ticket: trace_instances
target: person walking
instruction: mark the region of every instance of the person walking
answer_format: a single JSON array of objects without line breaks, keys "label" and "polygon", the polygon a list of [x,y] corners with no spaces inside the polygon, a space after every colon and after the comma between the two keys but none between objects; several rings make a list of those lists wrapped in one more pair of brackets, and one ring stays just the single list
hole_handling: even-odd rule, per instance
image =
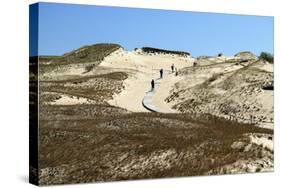
[{"label": "person walking", "polygon": [[163,76],[163,69],[160,69],[160,77],[162,80]]},{"label": "person walking", "polygon": [[175,68],[173,63],[171,67],[172,72],[174,72],[174,68]]},{"label": "person walking", "polygon": [[154,79],[152,79],[151,84],[151,91],[153,91],[155,86]]}]

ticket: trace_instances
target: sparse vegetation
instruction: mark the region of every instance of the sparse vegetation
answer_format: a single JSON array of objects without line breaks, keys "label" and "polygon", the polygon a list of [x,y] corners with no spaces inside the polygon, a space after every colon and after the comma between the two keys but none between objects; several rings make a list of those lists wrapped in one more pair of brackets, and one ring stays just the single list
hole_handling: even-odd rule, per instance
[{"label": "sparse vegetation", "polygon": [[[106,181],[129,179],[158,178],[169,177],[202,175],[227,164],[231,164],[238,160],[252,160],[260,158],[257,146],[247,151],[242,148],[238,150],[230,146],[236,141],[241,141],[248,145],[250,140],[244,134],[255,133],[263,133],[272,134],[272,130],[258,128],[250,125],[233,122],[220,118],[209,115],[194,116],[190,114],[177,114],[135,113],[123,114],[108,107],[88,106],[67,106],[56,108],[51,107],[43,114],[50,114],[41,118],[40,139],[40,150],[41,184],[55,184],[85,182]],[[97,113],[101,108],[111,110],[107,113],[101,112]],[[47,172],[51,173],[55,169],[56,173],[50,178]],[[59,120],[54,114],[60,114]],[[88,111],[92,111],[93,115]]]},{"label": "sparse vegetation", "polygon": [[[99,44],[80,48],[58,58],[44,57],[44,61],[52,63],[39,65],[39,120],[40,125],[39,134],[39,165],[40,185],[87,182],[95,182],[151,178],[155,178],[217,174],[270,170],[273,166],[273,151],[251,141],[251,135],[258,135],[262,138],[269,138],[273,141],[273,130],[254,126],[252,122],[237,121],[237,118],[243,118],[249,115],[255,114],[255,121],[263,121],[267,118],[273,120],[271,116],[263,117],[265,113],[260,105],[255,105],[256,98],[254,94],[261,93],[265,95],[273,91],[273,73],[261,68],[268,66],[258,62],[254,63],[255,57],[242,63],[244,59],[235,58],[228,61],[235,62],[239,64],[225,62],[223,58],[210,57],[202,64],[192,67],[193,61],[188,61],[181,57],[176,67],[186,62],[190,67],[181,68],[174,87],[170,92],[166,102],[175,102],[173,107],[180,113],[159,113],[131,112],[127,106],[122,106],[116,99],[123,95],[122,90],[129,91],[131,85],[139,87],[146,82],[127,82],[146,77],[146,66],[150,66],[147,70],[151,71],[150,56],[145,54],[145,64],[140,62],[141,71],[134,69],[136,65],[131,62],[135,56],[140,55],[143,61],[143,52],[129,56],[121,50],[108,58],[100,66],[96,66],[108,55],[120,47],[119,45]],[[147,53],[172,53],[170,62],[177,58],[172,51],[150,48],[144,48]],[[37,89],[33,84],[38,80],[33,80],[30,85],[31,91],[30,96],[33,101],[32,106],[38,100],[38,96],[33,94]],[[32,73],[31,78],[36,77],[37,65],[32,65],[30,69]],[[129,104],[134,103],[126,94],[123,100]],[[257,161],[266,161],[262,166],[256,165]],[[252,163],[255,168],[250,169],[246,162]],[[174,53],[187,55],[184,51]],[[131,97],[135,97],[137,92],[132,92]],[[120,68],[118,64],[127,61]],[[247,52],[241,56],[252,55]],[[247,99],[253,99],[249,105]],[[237,98],[244,104],[238,103]],[[230,171],[237,168],[239,171]],[[167,71],[171,66],[166,66]],[[170,78],[175,78],[172,73]],[[157,67],[153,67],[158,73]]]},{"label": "sparse vegetation", "polygon": [[98,62],[102,61],[106,56],[118,49],[122,47],[121,46],[116,44],[109,44],[103,43],[105,44],[97,44],[89,46],[85,46],[78,49],[65,54],[62,56],[55,58],[52,63],[55,64],[66,64],[79,63]]},{"label": "sparse vegetation", "polygon": [[155,48],[148,47],[144,47],[141,49],[145,52],[150,53],[160,53],[175,54],[180,55],[185,56],[183,55],[189,56],[190,54],[189,52],[177,51],[167,50]]},{"label": "sparse vegetation", "polygon": [[39,56],[38,59],[39,57],[39,62],[41,63],[44,62],[42,63],[46,62],[50,62],[60,57],[61,56]]},{"label": "sparse vegetation", "polygon": [[[226,73],[224,72],[216,72],[220,67],[223,70],[232,66],[236,66],[238,65],[228,63],[209,66],[200,66],[193,69],[187,68],[184,69],[180,72],[182,76],[189,76],[189,78],[200,78],[203,80],[192,87],[186,87],[190,82],[188,78],[184,79],[177,83],[178,87],[173,89],[170,94],[166,99],[166,102],[176,104],[172,107],[182,112],[205,113],[211,113],[222,116],[231,116],[235,113],[235,117],[243,121],[248,122],[250,121],[250,117],[252,114],[256,118],[255,122],[270,122],[270,118],[273,116],[272,109],[265,110],[262,108],[263,104],[261,100],[253,101],[257,95],[265,96],[262,90],[273,91],[273,73],[256,68],[259,66],[263,67],[263,63],[258,61],[253,60],[246,63],[250,65],[239,65],[243,68],[235,71]],[[269,99],[273,93],[266,93]],[[217,70],[213,74],[212,70]]]},{"label": "sparse vegetation", "polygon": [[222,74],[220,73],[216,73],[218,74],[213,74],[208,80],[208,82],[212,82],[218,79]]},{"label": "sparse vegetation", "polygon": [[274,62],[274,58],[272,54],[265,52],[261,52],[260,57],[259,55],[259,59],[269,62],[269,63],[273,63]]},{"label": "sparse vegetation", "polygon": [[93,70],[94,66],[95,65],[89,65],[85,67],[85,72],[83,73],[87,73]]},{"label": "sparse vegetation", "polygon": [[[90,76],[79,78],[65,80],[53,81],[40,81],[40,89],[42,96],[46,92],[50,92],[54,93],[71,95],[74,97],[83,97],[89,99],[98,104],[106,104],[105,101],[111,99],[113,94],[120,92],[123,87],[123,80],[127,79],[127,74],[123,72],[113,72],[113,73]],[[40,98],[40,102],[45,102],[45,98]]]},{"label": "sparse vegetation", "polygon": [[249,51],[242,51],[244,52],[240,52],[236,54],[235,53],[235,57],[237,57],[241,59],[242,60],[256,60],[257,59],[256,55]]}]

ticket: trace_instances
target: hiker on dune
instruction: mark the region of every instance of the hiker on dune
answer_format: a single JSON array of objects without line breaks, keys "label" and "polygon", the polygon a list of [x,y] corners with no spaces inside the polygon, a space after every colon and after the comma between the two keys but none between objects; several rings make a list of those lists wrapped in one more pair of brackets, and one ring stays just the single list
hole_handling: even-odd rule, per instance
[{"label": "hiker on dune", "polygon": [[178,71],[176,67],[175,70],[175,76],[178,76]]},{"label": "hiker on dune", "polygon": [[174,72],[174,68],[175,68],[173,63],[171,67],[172,72]]},{"label": "hiker on dune", "polygon": [[160,78],[163,78],[163,69],[160,69]]},{"label": "hiker on dune", "polygon": [[152,79],[151,84],[151,91],[153,91],[155,86],[154,79]]}]

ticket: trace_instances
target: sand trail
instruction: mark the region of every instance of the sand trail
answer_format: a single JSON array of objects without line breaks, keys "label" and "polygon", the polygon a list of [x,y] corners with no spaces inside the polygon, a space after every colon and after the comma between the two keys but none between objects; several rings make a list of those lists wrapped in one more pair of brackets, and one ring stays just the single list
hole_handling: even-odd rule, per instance
[{"label": "sand trail", "polygon": [[[136,52],[128,52],[120,49],[110,55],[104,59],[100,66],[115,69],[123,70],[128,73],[128,78],[124,82],[124,89],[118,94],[114,95],[112,100],[107,102],[112,105],[121,107],[133,112],[150,112],[142,105],[143,98],[150,93],[146,93],[151,89],[151,80],[159,78],[159,70],[164,68],[164,77],[168,74],[168,70],[170,70],[173,64],[178,70],[184,67],[192,66],[193,58],[185,58],[173,55],[162,54],[152,55],[145,54]],[[148,98],[158,107],[160,112],[165,112],[170,113],[174,112],[164,101],[162,96],[161,100],[154,100],[154,94],[160,95],[156,92]],[[171,83],[166,79],[164,78],[165,83],[163,87],[165,87],[166,83]],[[166,88],[164,96],[168,95],[168,90]]]},{"label": "sand trail", "polygon": [[[164,78],[157,78],[157,75],[155,78],[155,86],[154,90],[150,90],[146,92],[144,97],[142,101],[142,103],[146,109],[148,109],[153,112],[170,113],[175,113],[178,111],[173,110],[169,104],[165,102],[165,98],[168,94],[170,90],[170,88],[174,83],[172,78],[175,77],[173,72],[166,70],[164,70],[163,77]],[[159,88],[164,88],[166,89],[161,89],[161,91],[159,91]]]}]

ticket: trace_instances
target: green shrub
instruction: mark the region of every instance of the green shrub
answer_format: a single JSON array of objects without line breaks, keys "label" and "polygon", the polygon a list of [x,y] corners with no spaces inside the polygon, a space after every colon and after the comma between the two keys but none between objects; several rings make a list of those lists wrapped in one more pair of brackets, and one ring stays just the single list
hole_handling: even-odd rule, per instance
[{"label": "green shrub", "polygon": [[92,69],[93,71],[94,65],[89,65],[85,67],[85,72],[83,73],[87,73],[91,71]]},{"label": "green shrub", "polygon": [[273,63],[274,62],[274,58],[272,54],[265,52],[261,52],[260,57],[259,55],[259,59],[264,60],[270,63]]}]

